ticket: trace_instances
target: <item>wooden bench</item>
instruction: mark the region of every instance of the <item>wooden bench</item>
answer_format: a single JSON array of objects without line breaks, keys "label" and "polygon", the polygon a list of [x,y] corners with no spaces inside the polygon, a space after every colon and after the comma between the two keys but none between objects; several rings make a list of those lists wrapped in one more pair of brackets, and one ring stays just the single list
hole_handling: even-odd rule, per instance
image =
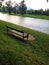
[{"label": "wooden bench", "polygon": [[20,30],[18,30],[9,26],[5,26],[7,27],[7,32],[8,34],[12,34],[12,35],[25,39],[23,40],[28,40],[29,34]]}]

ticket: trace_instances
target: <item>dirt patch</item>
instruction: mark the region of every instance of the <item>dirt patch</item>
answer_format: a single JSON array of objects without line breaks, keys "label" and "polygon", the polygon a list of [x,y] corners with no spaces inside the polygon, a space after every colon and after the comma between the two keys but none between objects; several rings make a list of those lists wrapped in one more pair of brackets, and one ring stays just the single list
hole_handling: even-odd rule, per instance
[{"label": "dirt patch", "polygon": [[[28,40],[35,40],[35,38],[31,35],[29,34]],[[25,40],[27,40],[26,37]]]}]

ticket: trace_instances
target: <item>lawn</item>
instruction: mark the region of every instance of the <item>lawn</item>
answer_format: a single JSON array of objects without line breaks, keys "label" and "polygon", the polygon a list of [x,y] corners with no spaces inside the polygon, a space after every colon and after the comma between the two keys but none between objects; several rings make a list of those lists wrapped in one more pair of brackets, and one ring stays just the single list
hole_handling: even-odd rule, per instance
[{"label": "lawn", "polygon": [[[4,21],[1,21],[0,19],[0,65],[49,65],[49,35],[47,34],[42,33],[37,31],[32,30],[24,27],[9,23],[8,23]],[[30,34],[35,37],[35,40],[33,41],[24,41],[20,39],[19,39],[16,37],[11,36],[7,34],[7,30],[6,25],[10,26],[17,29],[21,30]]]}]

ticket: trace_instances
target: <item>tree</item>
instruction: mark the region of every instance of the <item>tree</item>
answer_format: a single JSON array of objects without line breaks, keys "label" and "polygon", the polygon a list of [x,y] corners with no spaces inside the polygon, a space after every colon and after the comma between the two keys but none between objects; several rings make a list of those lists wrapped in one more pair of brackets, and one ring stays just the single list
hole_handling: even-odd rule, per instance
[{"label": "tree", "polygon": [[7,1],[9,2],[6,2],[7,8],[9,15],[12,11],[12,4],[11,0]]},{"label": "tree", "polygon": [[27,14],[32,14],[30,15],[35,14],[35,11],[33,9],[29,9],[31,10],[27,10]]},{"label": "tree", "polygon": [[23,3],[26,1],[22,0],[19,7],[20,14],[23,15],[26,13],[26,8],[27,10],[26,4]]},{"label": "tree", "polygon": [[48,0],[47,1],[48,3]]},{"label": "tree", "polygon": [[47,9],[46,14],[48,17],[49,15],[49,9]]},{"label": "tree", "polygon": [[12,8],[13,13],[16,14],[16,9],[17,5],[16,7],[17,4],[15,0],[14,5]]},{"label": "tree", "polygon": [[1,7],[4,0],[0,0],[0,9]]},{"label": "tree", "polygon": [[2,8],[2,12],[5,12],[6,7],[3,5]]},{"label": "tree", "polygon": [[37,10],[37,14],[39,15],[43,15],[44,13],[43,14],[43,9],[39,9],[41,10]]}]

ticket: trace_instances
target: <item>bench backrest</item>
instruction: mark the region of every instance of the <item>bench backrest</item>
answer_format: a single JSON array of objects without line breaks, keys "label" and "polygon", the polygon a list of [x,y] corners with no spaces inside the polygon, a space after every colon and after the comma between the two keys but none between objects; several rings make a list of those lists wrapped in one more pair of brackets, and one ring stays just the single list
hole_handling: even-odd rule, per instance
[{"label": "bench backrest", "polygon": [[19,32],[24,33],[23,31],[19,30],[16,29],[8,26],[5,26],[8,28]]}]

